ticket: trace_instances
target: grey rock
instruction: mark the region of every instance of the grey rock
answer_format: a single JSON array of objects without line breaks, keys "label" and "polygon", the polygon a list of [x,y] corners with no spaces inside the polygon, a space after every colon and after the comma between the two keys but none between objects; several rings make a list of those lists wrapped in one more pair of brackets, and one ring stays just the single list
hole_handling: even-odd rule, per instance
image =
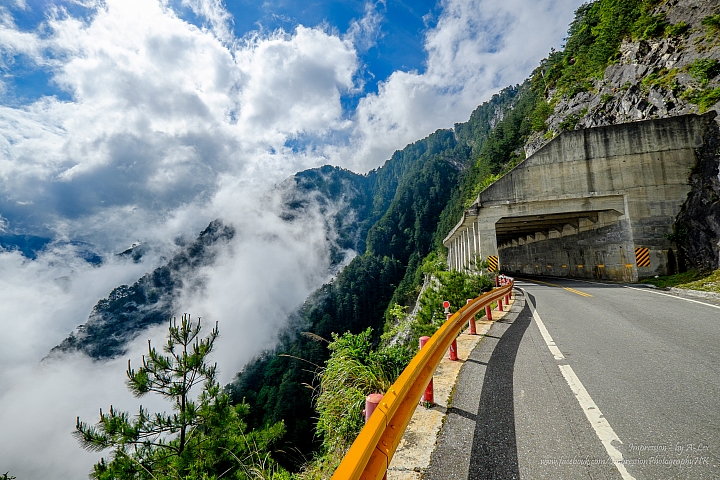
[{"label": "grey rock", "polygon": [[665,96],[659,91],[655,89],[651,89],[648,95],[648,102],[653,105],[661,116],[665,117],[668,113],[665,102]]},{"label": "grey rock", "polygon": [[676,241],[680,244],[687,266],[703,270],[707,270],[720,268],[720,129],[716,122],[711,122],[704,139],[703,146],[696,151],[698,162],[690,177],[691,191],[676,220],[676,229],[679,237]]},{"label": "grey rock", "polygon": [[604,78],[606,83],[613,87],[621,87],[627,83],[636,84],[639,76],[638,70],[642,69],[644,74],[646,68],[635,64],[629,64],[623,65],[619,64],[617,65],[611,65],[606,69]]}]

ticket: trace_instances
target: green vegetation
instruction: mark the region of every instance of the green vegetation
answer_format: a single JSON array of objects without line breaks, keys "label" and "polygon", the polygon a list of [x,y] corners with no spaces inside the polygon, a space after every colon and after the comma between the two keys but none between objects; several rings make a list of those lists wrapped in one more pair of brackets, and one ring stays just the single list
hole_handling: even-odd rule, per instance
[{"label": "green vegetation", "polygon": [[646,39],[683,35],[690,29],[686,23],[672,25],[666,22],[664,14],[652,15],[653,9],[660,4],[661,0],[600,0],[582,5],[576,12],[575,18],[570,26],[564,51],[551,51],[550,55],[542,61],[532,80],[541,87],[546,94],[551,88],[557,88],[559,95],[573,96],[579,93],[593,89],[593,79],[601,78],[607,66],[619,59],[619,47],[624,38]]},{"label": "green vegetation", "polygon": [[715,34],[720,33],[720,13],[715,15],[711,15],[706,17],[702,19],[701,24],[706,26],[709,34]]},{"label": "green vegetation", "polygon": [[693,77],[697,81],[704,87],[708,84],[709,81],[720,74],[720,62],[715,59],[704,58],[702,59],[697,59],[689,68],[689,72]]},{"label": "green vegetation", "polygon": [[674,37],[684,35],[690,31],[690,27],[687,23],[683,22],[679,22],[678,24],[671,24],[666,27],[665,32],[665,36],[670,37]]},{"label": "green vegetation", "polygon": [[[242,419],[249,409],[246,404],[231,405],[229,396],[216,383],[217,364],[209,365],[207,359],[219,334],[216,326],[206,338],[200,338],[201,322],[193,323],[188,315],[184,315],[179,325],[173,319],[170,324],[167,344],[163,348],[164,355],[148,344],[148,354],[143,357],[142,366],[136,370],[128,365],[127,386],[137,398],[151,392],[160,395],[172,403],[172,413],[151,413],[141,406],[137,415],[132,419],[128,413],[117,411],[110,407],[109,413],[100,412],[100,419],[94,426],[78,420],[74,435],[85,449],[92,451],[112,450],[110,462],[103,459],[95,465],[91,477],[108,480],[121,478],[146,479],[210,479],[219,477],[240,479],[261,478],[288,479],[289,474],[276,466],[268,450],[284,434],[282,422],[264,429],[247,432]],[[190,397],[193,387],[200,388],[198,399]]]},{"label": "green vegetation", "polygon": [[582,118],[580,114],[569,114],[559,125],[560,131],[569,131],[574,130],[577,125]]},{"label": "green vegetation", "polygon": [[651,284],[660,288],[673,287],[702,291],[720,293],[720,270],[716,270],[711,272],[700,272],[693,270],[669,276],[663,276],[642,280],[641,283]]},{"label": "green vegetation", "polygon": [[394,382],[412,358],[415,352],[399,345],[382,347],[374,350],[372,340],[372,329],[368,328],[356,336],[348,332],[342,335],[333,334],[333,341],[328,345],[331,355],[320,375],[320,380],[316,405],[318,413],[317,433],[323,440],[323,446],[328,452],[339,448],[348,448],[364,424],[362,413],[366,396],[371,393],[385,393]]},{"label": "green vegetation", "polygon": [[676,79],[677,75],[680,71],[676,68],[668,69],[664,67],[647,75],[641,82],[641,88],[647,92],[651,88],[663,88],[667,90],[671,90],[677,94],[679,90],[679,86]]},{"label": "green vegetation", "polygon": [[545,131],[547,127],[546,122],[548,118],[553,112],[553,104],[550,102],[546,102],[543,98],[539,98],[531,115],[531,130],[534,132],[540,132]]},{"label": "green vegetation", "polygon": [[455,311],[465,305],[468,299],[472,299],[493,288],[494,284],[489,278],[483,275],[475,275],[455,270],[453,271],[437,271],[433,273],[437,281],[436,288],[427,289],[420,298],[421,309],[418,313],[416,321],[412,328],[414,340],[424,335],[431,336],[447,320],[442,306],[443,301],[450,301],[451,310]]},{"label": "green vegetation", "polygon": [[701,114],[703,113],[720,101],[720,87],[717,88],[697,89],[690,88],[683,93],[680,97],[698,106]]},{"label": "green vegetation", "polygon": [[316,407],[318,414],[316,431],[323,444],[320,452],[311,463],[304,466],[303,471],[298,477],[302,479],[328,478],[337,466],[364,424],[363,410],[366,396],[372,393],[385,393],[400,374],[416,352],[399,345],[385,346],[373,349],[372,330],[368,329],[356,335],[347,332],[342,335],[333,334],[333,340],[328,346],[331,354],[324,368],[318,372],[319,384],[316,388]]}]

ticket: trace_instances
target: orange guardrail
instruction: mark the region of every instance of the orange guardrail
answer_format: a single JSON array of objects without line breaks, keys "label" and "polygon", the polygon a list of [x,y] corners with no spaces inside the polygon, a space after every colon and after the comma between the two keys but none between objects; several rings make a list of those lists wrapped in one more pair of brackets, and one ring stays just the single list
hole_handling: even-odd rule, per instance
[{"label": "orange guardrail", "polygon": [[379,480],[383,478],[398,445],[427,385],[431,379],[438,365],[466,322],[487,305],[511,293],[514,283],[510,278],[509,283],[485,293],[464,306],[447,320],[418,353],[387,392],[361,431],[332,477],[333,480]]}]

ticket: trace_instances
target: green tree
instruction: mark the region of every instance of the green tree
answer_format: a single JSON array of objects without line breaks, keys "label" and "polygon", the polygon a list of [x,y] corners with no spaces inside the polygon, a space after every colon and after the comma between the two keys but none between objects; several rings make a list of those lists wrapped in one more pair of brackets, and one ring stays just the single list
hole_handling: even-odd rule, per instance
[{"label": "green tree", "polygon": [[[216,382],[217,364],[208,364],[208,359],[219,333],[217,325],[205,339],[200,337],[201,321],[193,322],[189,315],[183,315],[180,324],[173,318],[170,323],[168,339],[161,352],[148,343],[148,353],[142,358],[142,366],[135,371],[128,361],[127,386],[137,398],[152,392],[160,395],[172,403],[172,412],[151,413],[141,406],[137,415],[133,418],[126,412],[118,412],[111,406],[108,414],[101,412],[98,424],[90,425],[77,419],[74,435],[85,449],[92,451],[113,450],[111,460],[107,463],[104,458],[95,466],[91,477],[101,479],[220,478],[282,478],[286,473],[278,470],[268,452],[273,443],[282,436],[284,429],[282,422],[265,429],[248,432],[242,418],[248,411],[247,404],[232,405],[229,397]],[[192,393],[194,387],[199,388],[199,395],[194,400]]]},{"label": "green tree", "polygon": [[[487,276],[463,271],[452,270],[454,271],[438,271],[432,274],[436,279],[434,288],[428,288],[420,298],[420,310],[417,315],[416,323],[413,327],[414,338],[424,335],[431,336],[447,319],[442,305],[444,301],[449,301],[453,312],[458,310],[466,304],[467,299],[473,299],[482,293],[492,289],[493,283]],[[483,315],[482,311],[478,316]]]}]

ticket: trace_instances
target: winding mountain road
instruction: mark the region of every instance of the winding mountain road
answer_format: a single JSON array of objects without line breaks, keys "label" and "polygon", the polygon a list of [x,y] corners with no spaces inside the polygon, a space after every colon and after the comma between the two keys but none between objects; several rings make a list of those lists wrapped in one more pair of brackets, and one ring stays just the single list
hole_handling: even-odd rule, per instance
[{"label": "winding mountain road", "polygon": [[545,278],[516,280],[516,298],[510,315],[496,322],[462,368],[451,405],[428,469],[423,479],[631,479],[720,479],[720,305],[677,297],[647,288]]}]

